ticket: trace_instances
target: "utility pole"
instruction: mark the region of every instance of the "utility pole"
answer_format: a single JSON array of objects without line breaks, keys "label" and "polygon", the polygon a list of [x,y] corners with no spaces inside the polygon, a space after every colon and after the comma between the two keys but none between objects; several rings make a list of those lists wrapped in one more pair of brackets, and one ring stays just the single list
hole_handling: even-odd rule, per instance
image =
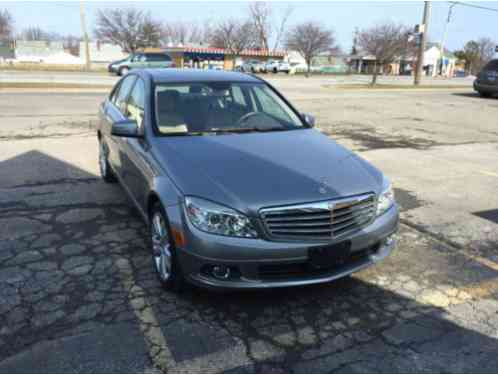
[{"label": "utility pole", "polygon": [[426,44],[426,37],[428,30],[428,24],[430,16],[431,1],[424,1],[424,9],[423,18],[421,26],[420,35],[419,47],[417,57],[417,65],[415,73],[414,84],[419,86],[421,79],[423,64],[424,55]]},{"label": "utility pole", "polygon": [[85,17],[85,13],[84,2],[80,0],[80,19],[83,37],[85,45],[85,67],[88,72],[91,68],[90,56],[89,45],[89,41],[88,34],[86,28]]},{"label": "utility pole", "polygon": [[457,5],[457,3],[451,3],[451,5],[449,6],[447,18],[444,30],[442,39],[440,43],[440,56],[439,71],[439,75],[443,75],[443,70],[444,60],[443,62],[444,56],[444,46],[446,41],[449,23],[450,24],[453,7]]}]

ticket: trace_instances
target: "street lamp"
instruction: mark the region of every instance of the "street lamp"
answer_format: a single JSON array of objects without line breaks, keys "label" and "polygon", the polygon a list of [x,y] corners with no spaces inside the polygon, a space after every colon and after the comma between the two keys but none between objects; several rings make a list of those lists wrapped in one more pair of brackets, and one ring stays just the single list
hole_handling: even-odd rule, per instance
[{"label": "street lamp", "polygon": [[451,18],[453,7],[457,5],[457,3],[456,2],[452,2],[449,7],[448,12],[447,18],[444,30],[442,39],[440,43],[440,54],[439,71],[439,75],[443,75],[444,52],[444,45],[446,40],[448,29],[449,24],[451,20]]}]

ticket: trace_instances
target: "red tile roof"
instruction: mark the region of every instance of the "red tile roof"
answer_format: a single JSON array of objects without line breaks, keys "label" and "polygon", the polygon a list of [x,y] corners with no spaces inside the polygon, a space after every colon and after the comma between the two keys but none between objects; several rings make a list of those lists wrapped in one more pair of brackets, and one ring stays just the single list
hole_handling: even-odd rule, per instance
[{"label": "red tile roof", "polygon": [[[166,48],[166,51],[173,51],[193,53],[203,53],[218,54],[225,55],[230,54],[227,50],[222,48],[206,47],[174,47]],[[277,57],[281,57],[285,56],[286,52],[284,51],[272,51],[266,50],[246,49],[239,54],[242,56],[262,56],[269,57],[273,56]]]}]

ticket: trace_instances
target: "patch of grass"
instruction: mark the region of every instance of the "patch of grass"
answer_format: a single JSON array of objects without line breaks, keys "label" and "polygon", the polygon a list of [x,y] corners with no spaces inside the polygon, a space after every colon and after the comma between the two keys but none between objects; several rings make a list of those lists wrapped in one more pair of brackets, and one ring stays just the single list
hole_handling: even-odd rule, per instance
[{"label": "patch of grass", "polygon": [[108,85],[71,83],[49,82],[0,82],[0,89],[64,89],[110,89],[114,86]]},{"label": "patch of grass", "polygon": [[[0,64],[0,70],[7,71],[31,71],[54,72],[78,72],[76,73],[86,72],[88,73],[83,65],[67,64],[55,64],[33,63],[18,63],[14,64]],[[107,71],[106,66],[98,65],[93,65],[89,73],[106,73]]]},{"label": "patch of grass", "polygon": [[377,84],[373,86],[370,84],[338,84],[336,85],[323,85],[328,88],[347,89],[369,89],[373,90],[398,89],[414,90],[423,89],[472,89],[471,85],[422,85],[414,86],[416,85],[393,84]]}]

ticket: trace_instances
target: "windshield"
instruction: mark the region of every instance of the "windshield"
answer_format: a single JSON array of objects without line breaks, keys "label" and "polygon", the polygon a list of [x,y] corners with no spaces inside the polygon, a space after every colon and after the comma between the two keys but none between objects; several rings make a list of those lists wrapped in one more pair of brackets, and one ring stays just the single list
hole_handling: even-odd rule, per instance
[{"label": "windshield", "polygon": [[165,135],[200,135],[206,133],[231,133],[259,131],[277,131],[303,128],[303,123],[299,117],[269,86],[263,83],[209,82],[198,83],[164,84],[156,84],[155,91],[156,125],[159,132]]}]

